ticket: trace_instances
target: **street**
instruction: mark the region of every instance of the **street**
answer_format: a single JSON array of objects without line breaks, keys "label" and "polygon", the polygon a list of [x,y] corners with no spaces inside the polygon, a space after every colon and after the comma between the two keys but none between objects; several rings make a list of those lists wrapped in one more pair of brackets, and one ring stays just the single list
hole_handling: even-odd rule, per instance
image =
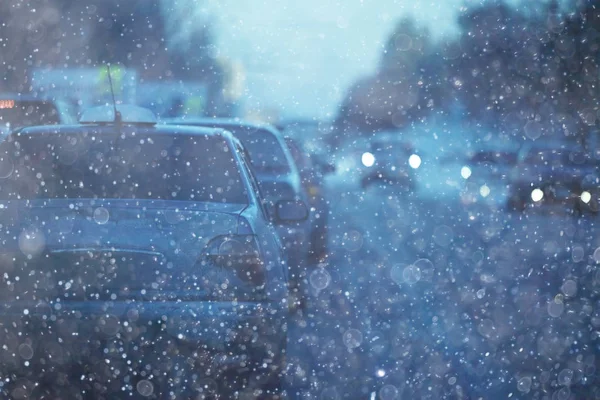
[{"label": "street", "polygon": [[311,301],[292,323],[288,351],[290,387],[301,398],[341,399],[367,398],[391,399],[410,398],[528,398],[546,395],[561,399],[593,393],[585,385],[596,372],[597,361],[594,355],[600,319],[593,306],[597,299],[600,277],[594,266],[600,255],[595,219],[545,215],[538,213],[512,214],[486,207],[467,207],[447,198],[440,201],[415,195],[403,196],[388,188],[336,192],[334,186],[330,237],[332,254],[326,264],[315,266],[309,278]]}]

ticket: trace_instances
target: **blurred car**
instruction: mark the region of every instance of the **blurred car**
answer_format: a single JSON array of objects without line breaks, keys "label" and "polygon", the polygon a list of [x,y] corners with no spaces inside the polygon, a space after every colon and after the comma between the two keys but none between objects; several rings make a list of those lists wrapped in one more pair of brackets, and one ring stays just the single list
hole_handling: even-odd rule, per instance
[{"label": "blurred car", "polygon": [[[27,371],[39,380],[57,373],[69,377],[69,385],[81,385],[76,393],[114,398],[126,390],[166,398],[172,393],[179,398],[194,398],[199,393],[231,396],[245,390],[279,390],[286,343],[287,299],[287,273],[283,249],[256,192],[254,180],[241,143],[228,131],[203,128],[155,125],[155,118],[148,110],[119,105],[120,122],[110,108],[91,109],[82,116],[80,125],[25,128],[12,134],[0,144],[0,198],[3,205],[0,216],[4,234],[0,254],[0,318],[5,349],[0,349],[0,370],[5,377],[22,369],[22,349],[27,350]],[[284,224],[306,220],[306,207],[293,201],[283,201],[276,204],[275,217]]]},{"label": "blurred car", "polygon": [[528,206],[549,207],[557,207],[565,211],[573,211],[579,214],[598,212],[598,187],[600,183],[597,162],[582,148],[568,144],[557,144],[548,143],[524,146],[519,153],[518,163],[511,173],[509,194],[507,205],[510,210],[517,211],[524,211]]},{"label": "blurred car", "polygon": [[505,149],[480,149],[473,152],[462,165],[460,169],[460,175],[464,183],[461,195],[464,204],[473,203],[483,199],[494,203],[503,204],[505,203],[508,190],[510,174],[517,162],[518,152]]},{"label": "blurred car", "polygon": [[307,196],[309,204],[311,208],[311,218],[312,226],[310,240],[310,257],[312,261],[317,262],[324,259],[327,255],[328,236],[327,235],[329,211],[329,200],[326,194],[326,188],[324,184],[323,179],[326,174],[334,172],[335,168],[334,166],[325,162],[317,156],[309,154],[298,141],[287,136],[285,140],[301,176],[302,184]]},{"label": "blurred car", "polygon": [[362,187],[366,188],[371,185],[377,183],[383,183],[387,185],[400,185],[411,191],[416,188],[416,178],[413,172],[420,166],[421,162],[420,156],[417,155],[412,145],[400,138],[400,133],[385,133],[375,135],[370,142],[370,150],[361,155],[361,163],[365,167],[361,182]]},{"label": "blurred car", "polygon": [[326,120],[314,119],[286,119],[277,124],[277,129],[286,136],[302,142],[302,147],[311,155],[328,150],[330,141],[333,134],[333,127],[332,122]]},{"label": "blurred car", "polygon": [[63,124],[70,124],[76,122],[74,113],[71,106],[65,101],[54,99],[47,99],[30,95],[8,94],[0,94],[0,131],[6,133],[14,129],[27,126]]},{"label": "blurred car", "polygon": [[[299,172],[281,134],[274,128],[269,125],[256,124],[235,119],[205,119],[184,118],[165,120],[170,124],[186,126],[200,126],[225,129],[231,132],[240,140],[247,151],[262,194],[266,200],[268,209],[272,209],[277,202],[296,200],[308,204],[307,196],[303,189]],[[285,248],[291,270],[291,284],[297,287],[306,273],[306,264],[309,256],[310,244],[311,221],[293,223],[274,221]]]}]

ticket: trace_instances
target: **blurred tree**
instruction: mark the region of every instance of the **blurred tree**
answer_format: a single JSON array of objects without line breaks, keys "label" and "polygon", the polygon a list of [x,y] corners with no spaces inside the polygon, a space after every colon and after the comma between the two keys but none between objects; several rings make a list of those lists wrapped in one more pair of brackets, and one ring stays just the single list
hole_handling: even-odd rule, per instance
[{"label": "blurred tree", "polygon": [[580,7],[560,20],[560,24],[552,23],[550,27],[554,28],[554,33],[549,41],[545,42],[544,51],[546,63],[551,65],[555,71],[556,89],[561,95],[557,96],[558,108],[562,111],[561,118],[570,124],[562,123],[564,134],[577,136],[580,141],[584,142],[592,128],[598,125],[600,114],[600,97],[598,90],[600,75],[599,63],[600,37],[600,0],[591,0],[584,2],[576,1],[575,5]]},{"label": "blurred tree", "polygon": [[340,109],[336,123],[338,129],[366,132],[387,129],[395,129],[404,127],[416,120],[426,117],[434,109],[441,112],[445,109],[444,90],[447,81],[444,64],[436,47],[430,38],[429,30],[418,26],[411,18],[404,18],[399,21],[386,44],[378,71],[374,76],[361,79],[349,91]]},{"label": "blurred tree", "polygon": [[552,0],[547,2],[527,2],[517,9],[503,2],[486,2],[464,9],[458,20],[460,31],[458,37],[433,43],[426,30],[420,28],[410,19],[401,19],[385,48],[380,67],[375,76],[361,79],[349,91],[341,106],[336,123],[338,129],[364,131],[402,127],[427,117],[431,112],[445,114],[453,110],[461,110],[465,119],[473,121],[496,135],[535,139],[542,136],[585,138],[591,128],[600,122],[598,91],[600,35],[600,0],[576,0],[564,1]]},{"label": "blurred tree", "polygon": [[467,117],[475,119],[492,128],[496,134],[505,134],[533,139],[541,137],[568,137],[583,141],[589,131],[589,126],[594,125],[598,119],[598,106],[597,89],[598,81],[599,15],[598,11],[600,2],[596,0],[583,2],[575,0],[569,4],[553,1],[528,5],[518,10],[503,3],[487,3],[468,10],[458,19],[461,27],[460,46],[464,50],[455,67],[459,98],[466,107]]},{"label": "blurred tree", "polygon": [[462,33],[459,40],[463,55],[457,59],[453,80],[458,92],[460,101],[465,105],[469,118],[474,118],[502,133],[504,119],[510,115],[513,120],[520,120],[522,128],[528,121],[537,121],[536,125],[530,125],[532,131],[531,136],[542,132],[533,131],[534,127],[538,129],[536,112],[546,99],[541,82],[540,51],[541,42],[535,35],[536,25],[522,13],[503,3],[487,3],[483,5],[469,10],[459,17],[459,23]]}]

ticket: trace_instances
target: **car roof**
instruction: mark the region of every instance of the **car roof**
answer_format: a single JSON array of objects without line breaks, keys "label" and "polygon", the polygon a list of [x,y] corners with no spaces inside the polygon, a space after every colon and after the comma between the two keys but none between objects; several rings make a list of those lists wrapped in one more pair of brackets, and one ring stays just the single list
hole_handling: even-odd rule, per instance
[{"label": "car roof", "polygon": [[[198,135],[203,136],[210,135],[221,136],[233,139],[234,138],[232,134],[223,129],[191,126],[158,125],[136,124],[123,124],[122,127],[130,129],[134,128],[139,132],[146,134],[175,134]],[[106,124],[88,124],[66,125],[37,126],[25,127],[18,131],[19,134],[41,134],[50,132],[57,133],[74,133],[93,130],[100,131],[113,131],[118,128],[113,124]]]},{"label": "car roof", "polygon": [[371,136],[372,140],[377,141],[400,142],[407,141],[407,137],[404,137],[403,132],[399,131],[378,131],[380,132],[376,132]]},{"label": "car roof", "polygon": [[548,142],[543,142],[527,144],[521,147],[521,153],[528,153],[536,151],[546,151],[550,150],[563,151],[581,151],[584,149],[580,145],[575,143],[561,142],[555,142],[552,141]]},{"label": "car roof", "polygon": [[224,118],[194,117],[190,118],[186,117],[181,117],[177,118],[173,118],[161,119],[160,122],[170,125],[203,125],[215,127],[221,127],[225,128],[230,127],[242,127],[252,129],[261,129],[273,132],[278,132],[276,128],[272,125],[264,123],[253,122],[237,118]]},{"label": "car roof", "polygon": [[540,141],[542,142],[531,143],[527,143],[522,146],[519,152],[519,160],[522,161],[530,154],[533,152],[555,151],[560,152],[568,151],[575,152],[581,152],[586,153],[585,149],[580,145],[576,143],[572,143],[561,141]]}]

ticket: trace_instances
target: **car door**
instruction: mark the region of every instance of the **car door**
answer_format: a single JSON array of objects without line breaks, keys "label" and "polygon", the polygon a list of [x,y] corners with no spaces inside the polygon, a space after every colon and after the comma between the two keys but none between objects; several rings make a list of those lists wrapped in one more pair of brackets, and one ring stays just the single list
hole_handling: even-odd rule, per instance
[{"label": "car door", "polygon": [[[257,197],[261,214],[265,221],[266,226],[275,243],[281,258],[287,261],[285,254],[283,245],[272,222],[273,217],[269,212],[265,206],[266,202],[261,192],[260,187],[252,170],[248,152],[243,146],[236,142],[235,146],[237,151],[241,158],[241,165],[248,177],[252,189]],[[288,278],[288,271],[285,269],[286,278]]]}]

